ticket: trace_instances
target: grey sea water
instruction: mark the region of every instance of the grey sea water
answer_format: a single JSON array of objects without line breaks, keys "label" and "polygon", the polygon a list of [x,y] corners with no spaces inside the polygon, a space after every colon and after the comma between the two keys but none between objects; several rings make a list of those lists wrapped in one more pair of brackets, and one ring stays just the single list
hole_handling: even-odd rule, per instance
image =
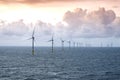
[{"label": "grey sea water", "polygon": [[120,80],[120,48],[74,48],[68,49],[70,48],[65,48],[64,51],[61,51],[61,48],[57,47],[55,49],[54,53],[51,53],[51,48],[43,47],[36,47],[35,50],[35,54],[33,57],[31,54],[31,48],[29,47],[0,47],[0,80]]}]

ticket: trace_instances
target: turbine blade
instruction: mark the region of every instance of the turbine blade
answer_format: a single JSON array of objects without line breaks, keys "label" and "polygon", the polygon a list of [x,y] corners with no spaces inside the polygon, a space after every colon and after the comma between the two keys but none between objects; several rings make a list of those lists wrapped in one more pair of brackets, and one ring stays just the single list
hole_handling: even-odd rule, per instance
[{"label": "turbine blade", "polygon": [[49,42],[53,41],[51,40],[47,41]]},{"label": "turbine blade", "polygon": [[29,39],[25,39],[28,40],[33,39],[31,38],[27,38]]}]

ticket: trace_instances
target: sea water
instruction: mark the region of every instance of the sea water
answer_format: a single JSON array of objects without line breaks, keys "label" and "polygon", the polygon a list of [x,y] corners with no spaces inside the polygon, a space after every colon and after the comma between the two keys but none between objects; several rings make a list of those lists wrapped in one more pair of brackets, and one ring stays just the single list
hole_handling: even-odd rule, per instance
[{"label": "sea water", "polygon": [[64,50],[61,49],[61,47],[56,47],[54,48],[54,52],[53,54],[50,47],[36,47],[35,50],[35,55],[33,56],[31,52],[31,47],[0,47],[0,80],[120,80],[120,48],[94,48],[84,48],[80,47],[72,48],[64,48]]}]

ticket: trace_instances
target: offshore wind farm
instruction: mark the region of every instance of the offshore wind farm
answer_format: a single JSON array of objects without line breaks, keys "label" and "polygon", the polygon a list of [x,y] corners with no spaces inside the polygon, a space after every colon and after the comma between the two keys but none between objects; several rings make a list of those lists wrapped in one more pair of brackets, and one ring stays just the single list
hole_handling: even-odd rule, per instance
[{"label": "offshore wind farm", "polygon": [[[50,40],[46,41],[46,42],[52,46],[48,47],[36,46],[35,43],[36,38],[35,33],[36,33],[35,26],[32,31],[32,37],[28,39],[32,40],[31,41],[31,46],[25,47],[0,47],[0,53],[1,51],[0,58],[2,65],[0,66],[1,72],[0,79],[10,80],[91,80],[89,79],[98,80],[108,80],[106,79],[119,80],[120,78],[120,74],[119,67],[120,69],[119,58],[120,60],[119,54],[120,50],[119,47],[113,47],[113,43],[106,44],[104,47],[101,42],[101,45],[96,47],[88,43],[82,43],[69,40],[61,39],[63,38],[58,39],[58,41],[61,45],[56,47],[55,44],[56,46],[55,42],[57,41],[53,35],[51,36]],[[104,64],[104,68],[103,66]]]},{"label": "offshore wind farm", "polygon": [[120,80],[120,8],[119,3],[120,5],[120,0],[62,0],[0,0],[0,80]]}]

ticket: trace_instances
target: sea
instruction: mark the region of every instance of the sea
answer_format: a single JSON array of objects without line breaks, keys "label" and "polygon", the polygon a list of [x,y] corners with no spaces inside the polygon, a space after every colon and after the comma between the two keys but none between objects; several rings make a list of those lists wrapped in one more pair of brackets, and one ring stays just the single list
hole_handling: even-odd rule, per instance
[{"label": "sea", "polygon": [[51,47],[35,47],[35,53],[33,56],[31,52],[31,47],[0,47],[0,80],[120,80],[120,49],[119,47],[113,48],[115,47],[76,47],[72,48],[65,47],[64,50],[60,47],[54,47],[54,51],[52,54]]}]

